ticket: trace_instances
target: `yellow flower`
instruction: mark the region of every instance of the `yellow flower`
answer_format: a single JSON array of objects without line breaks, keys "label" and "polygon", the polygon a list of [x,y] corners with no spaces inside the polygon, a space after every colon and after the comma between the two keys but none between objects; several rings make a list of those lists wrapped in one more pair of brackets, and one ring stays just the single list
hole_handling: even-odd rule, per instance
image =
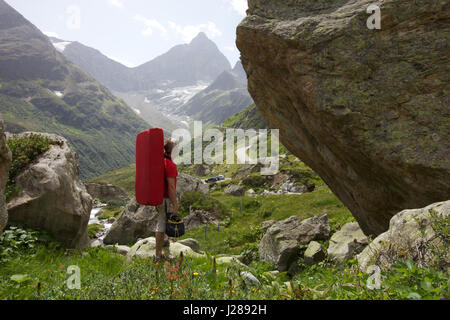
[{"label": "yellow flower", "polygon": [[116,277],[116,281],[119,281],[121,279],[118,277]]},{"label": "yellow flower", "polygon": [[231,293],[234,294],[235,292],[235,290],[232,290]]},{"label": "yellow flower", "polygon": [[194,276],[198,276],[200,274],[196,272],[193,273]]}]

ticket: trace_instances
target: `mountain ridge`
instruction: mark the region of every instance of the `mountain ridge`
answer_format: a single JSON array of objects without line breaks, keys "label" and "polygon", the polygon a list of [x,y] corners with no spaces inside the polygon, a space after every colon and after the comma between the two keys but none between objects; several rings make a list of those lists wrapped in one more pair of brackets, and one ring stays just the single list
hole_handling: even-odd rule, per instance
[{"label": "mountain ridge", "polygon": [[220,124],[227,119],[243,110],[253,103],[253,101],[247,89],[247,77],[241,62],[239,60],[234,67],[221,73],[207,88],[198,93],[183,106],[181,113],[202,121]]},{"label": "mountain ridge", "polygon": [[201,32],[188,44],[178,44],[166,52],[138,66],[130,68],[108,57],[96,49],[82,44],[76,41],[67,41],[51,37],[54,47],[59,43],[71,42],[61,52],[79,67],[88,72],[96,79],[111,90],[120,92],[141,91],[151,90],[156,88],[179,87],[191,85],[200,81],[211,82],[223,71],[231,69],[231,65],[228,60],[213,41],[208,38],[205,33]]},{"label": "mountain ridge", "polygon": [[87,73],[77,67],[56,50],[48,38],[43,33],[3,0],[0,0],[0,113],[5,122],[6,131],[17,133],[24,131],[49,132],[64,136],[74,147],[79,157],[79,162],[82,178],[88,178],[124,166],[134,162],[135,144],[135,135],[141,131],[148,129],[149,125],[135,114],[124,102],[116,97]]}]

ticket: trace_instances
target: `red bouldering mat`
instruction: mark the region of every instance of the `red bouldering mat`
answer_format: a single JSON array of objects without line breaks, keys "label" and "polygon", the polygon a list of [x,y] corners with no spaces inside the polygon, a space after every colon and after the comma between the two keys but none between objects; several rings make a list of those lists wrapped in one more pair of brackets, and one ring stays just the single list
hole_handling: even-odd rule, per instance
[{"label": "red bouldering mat", "polygon": [[163,204],[164,190],[164,134],[162,129],[155,128],[143,132],[137,135],[136,144],[136,168],[135,191],[137,204],[155,206]]}]

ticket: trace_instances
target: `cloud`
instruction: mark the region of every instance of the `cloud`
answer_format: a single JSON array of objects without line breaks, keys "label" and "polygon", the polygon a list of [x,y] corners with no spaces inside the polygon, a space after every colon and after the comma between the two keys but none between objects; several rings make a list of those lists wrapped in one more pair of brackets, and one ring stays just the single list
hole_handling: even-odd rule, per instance
[{"label": "cloud", "polygon": [[118,8],[123,8],[123,2],[122,4],[121,0],[107,0],[107,1],[109,4]]},{"label": "cloud", "polygon": [[48,37],[60,38],[59,37],[59,35],[55,32],[42,32]]},{"label": "cloud", "polygon": [[248,4],[247,0],[230,0],[232,7],[236,12],[243,16],[246,16],[246,12],[248,8]]},{"label": "cloud", "polygon": [[152,35],[155,29],[160,31],[160,35],[164,37],[168,36],[167,35],[167,29],[160,23],[157,20],[153,19],[148,19],[140,15],[137,15],[133,18],[137,21],[142,22],[145,26],[145,30],[144,28],[141,32],[142,35],[147,37]]},{"label": "cloud", "polygon": [[209,37],[214,38],[222,35],[222,33],[217,27],[215,23],[211,22],[205,23],[207,24],[191,25],[181,26],[172,21],[169,21],[169,27],[177,33],[182,37],[184,42],[189,42],[198,35],[202,31],[206,33]]}]

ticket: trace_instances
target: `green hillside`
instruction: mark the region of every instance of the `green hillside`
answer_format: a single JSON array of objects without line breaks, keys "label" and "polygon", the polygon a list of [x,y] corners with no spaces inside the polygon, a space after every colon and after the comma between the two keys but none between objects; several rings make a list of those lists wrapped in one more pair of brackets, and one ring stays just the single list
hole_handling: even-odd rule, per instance
[{"label": "green hillside", "polygon": [[141,119],[122,101],[118,99],[89,75],[74,65],[54,49],[48,38],[29,22],[3,1],[0,1],[0,70],[0,115],[5,121],[6,131],[16,133],[27,131],[34,131],[60,134],[72,144],[78,155],[81,177],[88,178],[134,163],[135,137],[137,133],[148,128],[147,124]]},{"label": "green hillside", "polygon": [[254,103],[248,107],[240,112],[225,120],[222,124],[225,127],[233,128],[250,129],[267,129],[268,127],[263,118],[261,114]]}]

